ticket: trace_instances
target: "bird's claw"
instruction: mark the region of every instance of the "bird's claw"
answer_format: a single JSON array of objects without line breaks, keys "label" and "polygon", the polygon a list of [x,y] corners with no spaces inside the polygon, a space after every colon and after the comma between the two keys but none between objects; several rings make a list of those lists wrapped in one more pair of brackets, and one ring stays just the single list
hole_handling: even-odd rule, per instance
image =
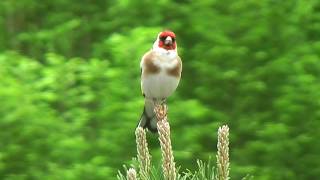
[{"label": "bird's claw", "polygon": [[166,98],[163,98],[160,103],[161,105],[165,105],[166,103]]}]

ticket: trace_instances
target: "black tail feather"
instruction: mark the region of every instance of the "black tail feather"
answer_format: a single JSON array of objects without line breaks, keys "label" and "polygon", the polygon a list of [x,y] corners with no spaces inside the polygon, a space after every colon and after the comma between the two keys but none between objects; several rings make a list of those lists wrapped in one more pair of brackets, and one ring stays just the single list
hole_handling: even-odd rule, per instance
[{"label": "black tail feather", "polygon": [[156,133],[157,131],[157,127],[154,125],[152,125],[152,122],[156,120],[155,118],[156,118],[155,116],[149,117],[146,112],[146,109],[145,106],[139,122],[138,125],[139,126],[145,129],[147,128],[147,129],[153,133]]}]

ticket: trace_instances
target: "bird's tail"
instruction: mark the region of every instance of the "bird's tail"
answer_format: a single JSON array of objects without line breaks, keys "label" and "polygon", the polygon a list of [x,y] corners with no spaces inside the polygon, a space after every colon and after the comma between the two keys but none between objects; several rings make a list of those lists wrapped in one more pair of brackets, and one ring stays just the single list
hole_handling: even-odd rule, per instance
[{"label": "bird's tail", "polygon": [[154,111],[154,103],[150,100],[146,99],[144,109],[139,122],[138,126],[145,128],[146,128],[150,131],[154,133],[158,132],[157,131],[157,120]]}]

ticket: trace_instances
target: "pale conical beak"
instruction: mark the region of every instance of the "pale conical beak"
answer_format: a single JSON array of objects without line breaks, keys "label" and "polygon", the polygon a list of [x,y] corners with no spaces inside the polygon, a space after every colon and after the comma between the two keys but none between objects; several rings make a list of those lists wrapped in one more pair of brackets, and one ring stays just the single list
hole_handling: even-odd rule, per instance
[{"label": "pale conical beak", "polygon": [[164,44],[168,46],[168,45],[172,45],[172,38],[169,36],[165,39]]}]

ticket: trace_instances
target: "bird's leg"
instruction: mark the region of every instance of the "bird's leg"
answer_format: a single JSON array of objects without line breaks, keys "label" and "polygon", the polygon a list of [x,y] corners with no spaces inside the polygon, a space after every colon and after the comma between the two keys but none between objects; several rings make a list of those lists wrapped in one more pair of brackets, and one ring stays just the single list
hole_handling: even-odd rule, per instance
[{"label": "bird's leg", "polygon": [[166,104],[166,98],[162,98],[160,103],[162,104],[160,105]]},{"label": "bird's leg", "polygon": [[162,98],[161,103],[161,105],[164,110],[166,116],[167,116],[168,108],[166,98]]},{"label": "bird's leg", "polygon": [[152,98],[152,102],[155,107],[161,105],[162,103],[162,101],[158,101],[160,100],[156,98]]}]

